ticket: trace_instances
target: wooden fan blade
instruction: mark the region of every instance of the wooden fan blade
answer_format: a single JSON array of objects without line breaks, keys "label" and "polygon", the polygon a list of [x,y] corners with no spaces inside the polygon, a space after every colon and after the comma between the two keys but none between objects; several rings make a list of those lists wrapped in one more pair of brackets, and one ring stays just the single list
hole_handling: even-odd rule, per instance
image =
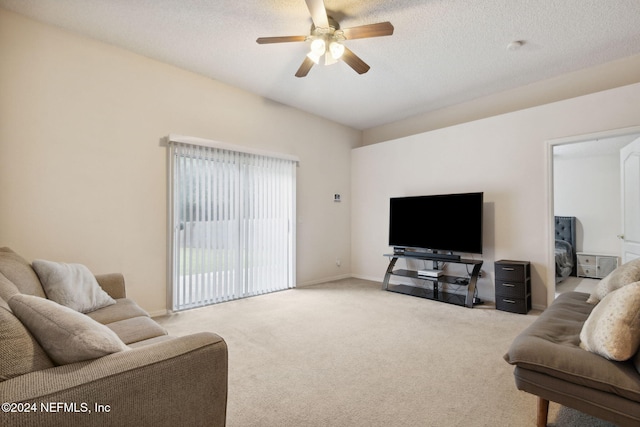
[{"label": "wooden fan blade", "polygon": [[297,77],[305,77],[313,66],[315,64],[314,61],[307,57],[305,57],[305,59],[297,71],[295,75]]},{"label": "wooden fan blade", "polygon": [[345,47],[345,49],[341,59],[346,63],[359,74],[363,74],[367,72],[371,67],[363,61],[356,55],[352,51]]},{"label": "wooden fan blade", "polygon": [[289,42],[302,42],[306,40],[306,36],[280,36],[278,37],[260,37],[255,41],[259,44],[280,43]]},{"label": "wooden fan blade", "polygon": [[366,25],[343,29],[344,37],[349,40],[353,39],[375,37],[392,35],[394,30],[393,25],[389,22],[383,22],[379,23]]},{"label": "wooden fan blade", "polygon": [[313,22],[316,28],[329,28],[329,23],[325,6],[323,0],[305,0],[311,16]]}]

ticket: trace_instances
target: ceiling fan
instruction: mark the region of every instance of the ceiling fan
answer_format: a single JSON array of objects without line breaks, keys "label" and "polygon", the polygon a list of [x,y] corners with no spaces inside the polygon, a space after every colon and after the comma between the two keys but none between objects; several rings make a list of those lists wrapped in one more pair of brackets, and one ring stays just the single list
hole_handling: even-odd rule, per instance
[{"label": "ceiling fan", "polygon": [[259,44],[281,43],[288,42],[310,42],[310,51],[295,74],[296,77],[305,77],[313,66],[319,62],[323,55],[326,66],[342,60],[359,74],[365,74],[371,67],[367,64],[344,45],[345,40],[393,35],[394,27],[390,22],[384,22],[359,26],[341,30],[339,25],[332,17],[328,16],[323,0],[305,0],[313,22],[309,35],[269,37],[260,37],[255,41]]}]

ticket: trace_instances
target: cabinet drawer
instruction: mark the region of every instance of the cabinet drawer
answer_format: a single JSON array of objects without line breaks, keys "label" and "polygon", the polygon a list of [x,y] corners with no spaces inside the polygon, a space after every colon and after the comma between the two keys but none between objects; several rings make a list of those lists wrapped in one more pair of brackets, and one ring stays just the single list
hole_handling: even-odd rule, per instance
[{"label": "cabinet drawer", "polygon": [[495,290],[496,300],[500,296],[501,297],[514,298],[524,298],[527,293],[526,284],[521,282],[520,283],[497,280],[495,282]]},{"label": "cabinet drawer", "polygon": [[495,263],[495,276],[496,280],[518,282],[524,282],[527,276],[526,265],[522,264],[507,264]]},{"label": "cabinet drawer", "polygon": [[526,302],[527,300],[523,298],[518,298],[496,297],[496,309],[503,311],[505,311],[522,314],[526,314],[528,311],[527,303]]},{"label": "cabinet drawer", "polygon": [[578,254],[577,256],[577,260],[578,264],[581,264],[585,266],[593,266],[595,269],[596,263],[596,256]]},{"label": "cabinet drawer", "polygon": [[598,274],[596,265],[591,265],[579,264],[577,268],[577,276],[580,277],[594,277],[592,278],[598,277]]}]

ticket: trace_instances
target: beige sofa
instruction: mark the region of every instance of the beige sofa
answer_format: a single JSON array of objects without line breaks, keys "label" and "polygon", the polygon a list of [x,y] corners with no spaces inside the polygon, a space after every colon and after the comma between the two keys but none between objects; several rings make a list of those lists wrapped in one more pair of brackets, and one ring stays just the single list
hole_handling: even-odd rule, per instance
[{"label": "beige sofa", "polygon": [[[172,337],[132,300],[126,298],[124,277],[120,274],[96,275],[96,280],[109,302],[106,306],[83,314],[48,299],[41,278],[28,262],[9,248],[0,248],[0,401],[3,405],[0,417],[3,425],[24,426],[114,425],[159,426],[191,425],[198,426],[224,426],[226,417],[228,361],[226,341],[212,333],[200,333],[182,337]],[[41,329],[43,323],[48,329]]]}]

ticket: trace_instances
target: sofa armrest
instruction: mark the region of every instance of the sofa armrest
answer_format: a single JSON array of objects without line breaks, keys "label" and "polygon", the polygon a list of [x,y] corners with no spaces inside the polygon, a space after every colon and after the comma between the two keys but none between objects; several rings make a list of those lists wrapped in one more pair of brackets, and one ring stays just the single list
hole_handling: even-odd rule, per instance
[{"label": "sofa armrest", "polygon": [[224,426],[226,418],[227,385],[228,371],[227,348],[225,341],[216,334],[203,332],[187,336],[174,338],[89,361],[60,366],[27,374],[0,383],[0,394],[2,402],[20,402],[28,405],[20,407],[21,413],[2,413],[3,423],[25,426],[116,425],[159,426],[197,425]]},{"label": "sofa armrest", "polygon": [[107,274],[95,275],[96,279],[103,290],[113,298],[116,299],[122,298],[126,298],[126,293],[124,276],[120,273],[111,273]]}]

